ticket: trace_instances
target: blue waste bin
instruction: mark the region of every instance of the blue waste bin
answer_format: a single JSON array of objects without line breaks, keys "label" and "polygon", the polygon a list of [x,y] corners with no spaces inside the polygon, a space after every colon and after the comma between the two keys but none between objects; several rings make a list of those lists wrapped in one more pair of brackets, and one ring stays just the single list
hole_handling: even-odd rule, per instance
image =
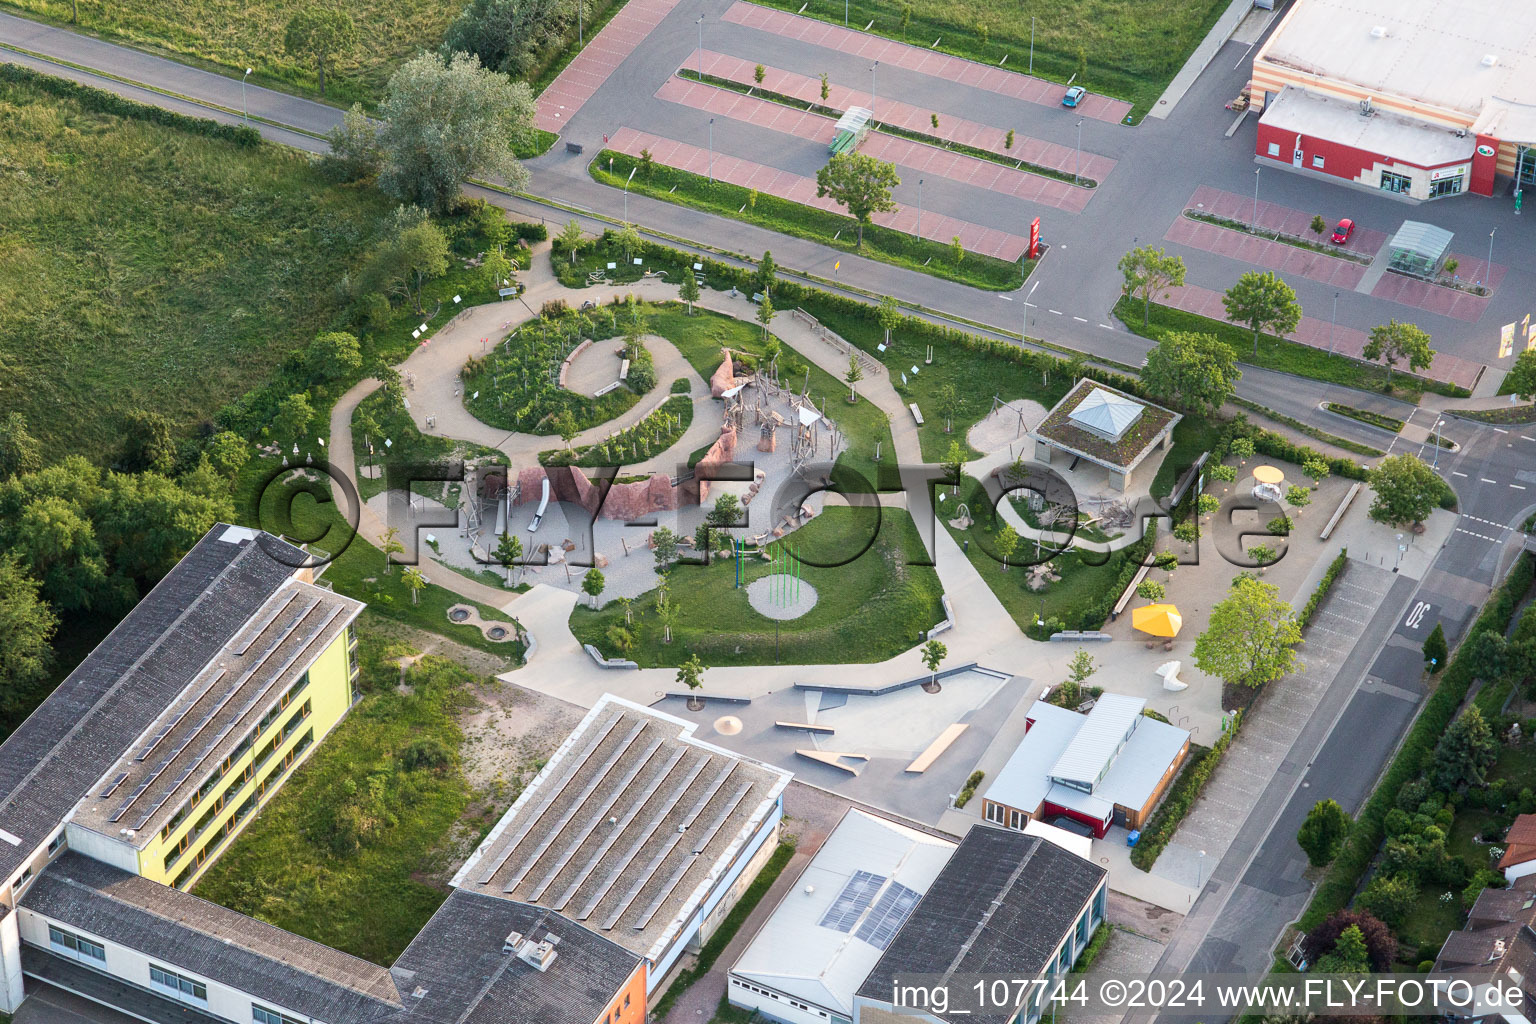
[{"label": "blue waste bin", "polygon": [[1139,840],[1141,834],[1139,830],[1131,830],[1127,837],[1127,847],[1134,847]]}]

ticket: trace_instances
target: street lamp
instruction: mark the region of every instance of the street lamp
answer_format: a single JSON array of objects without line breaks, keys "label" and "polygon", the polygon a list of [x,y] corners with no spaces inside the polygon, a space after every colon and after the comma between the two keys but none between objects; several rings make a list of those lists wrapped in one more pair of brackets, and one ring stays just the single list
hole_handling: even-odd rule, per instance
[{"label": "street lamp", "polygon": [[1335,340],[1334,340],[1337,315],[1337,305],[1340,293],[1336,291],[1333,301],[1333,309],[1330,327],[1330,339],[1329,354],[1333,354]]},{"label": "street lamp", "polygon": [[248,105],[246,99],[246,81],[254,69],[248,66],[242,79],[242,104],[243,120],[248,123]]},{"label": "street lamp", "polygon": [[627,198],[629,186],[638,167],[633,167],[626,181],[624,188],[624,222],[627,226],[629,223],[627,215]]},{"label": "street lamp", "polygon": [[1035,26],[1036,18],[1032,15],[1031,20],[1030,52],[1029,54],[1029,73],[1032,74],[1035,33]]},{"label": "street lamp", "polygon": [[708,175],[710,183],[714,182],[712,170],[713,162],[713,154],[712,131],[714,120],[713,117],[709,119],[708,127],[709,135],[709,154]]},{"label": "street lamp", "polygon": [[1203,887],[1203,870],[1206,854],[1206,850],[1199,850],[1199,860],[1197,863],[1197,891]]},{"label": "street lamp", "polygon": [[1074,172],[1074,184],[1078,184],[1080,168],[1081,140],[1081,133],[1083,122],[1081,118],[1076,122],[1077,136],[1077,143]]},{"label": "street lamp", "polygon": [[578,49],[584,48],[584,38],[583,29],[582,10],[585,0],[578,0],[577,8],[578,10]]},{"label": "street lamp", "polygon": [[700,15],[696,22],[698,29],[699,79],[702,83],[703,69],[702,29],[704,16]]},{"label": "street lamp", "polygon": [[1441,429],[1443,425],[1443,418],[1438,418],[1435,427],[1435,453],[1432,468],[1437,470],[1438,466],[1438,456],[1442,447],[1441,442]]},{"label": "street lamp", "polygon": [[1400,565],[1401,558],[1407,547],[1402,542],[1404,536],[1400,533],[1396,534],[1397,548],[1397,553],[1394,565],[1393,574],[1398,573]]},{"label": "street lamp", "polygon": [[849,15],[849,4],[848,0],[845,0],[845,29],[848,25]]},{"label": "street lamp", "polygon": [[1490,230],[1489,252],[1485,277],[1488,286],[1491,291],[1492,277],[1493,239],[1496,227]]},{"label": "street lamp", "polygon": [[871,73],[871,102],[870,106],[871,112],[871,117],[873,117],[876,95],[876,72],[880,62],[876,60],[870,69]]},{"label": "street lamp", "polygon": [[1032,305],[1031,301],[1035,290],[1041,282],[1037,279],[1031,286],[1026,296],[1025,305],[1025,325],[1024,340],[1027,341],[1029,324],[1029,312]]},{"label": "street lamp", "polygon": [[1253,210],[1251,225],[1251,230],[1256,231],[1257,210],[1260,168],[1255,168],[1255,180]]},{"label": "street lamp", "polygon": [[917,234],[920,239],[922,238],[921,226],[922,214],[922,188],[924,179],[920,178],[918,184],[918,211]]}]

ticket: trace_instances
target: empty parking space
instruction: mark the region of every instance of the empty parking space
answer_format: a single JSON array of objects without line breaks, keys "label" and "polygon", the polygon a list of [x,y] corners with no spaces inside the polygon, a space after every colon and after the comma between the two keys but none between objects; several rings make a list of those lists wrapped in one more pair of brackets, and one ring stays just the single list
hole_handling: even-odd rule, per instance
[{"label": "empty parking space", "polygon": [[1372,297],[1397,302],[1470,323],[1479,321],[1488,306],[1493,293],[1506,274],[1506,267],[1496,264],[1490,266],[1486,260],[1459,255],[1451,255],[1468,273],[1466,280],[1482,281],[1491,295],[1481,296],[1459,289],[1391,273],[1384,276],[1371,292]]},{"label": "empty parking space", "polygon": [[[727,10],[723,20],[909,70],[990,91],[1004,97],[1051,106],[1059,105],[1064,91],[1062,85],[960,58],[740,1]],[[1131,103],[1090,93],[1083,96],[1076,110],[1083,116],[1116,124],[1130,113]]]},{"label": "empty parking space", "polygon": [[676,6],[678,0],[629,0],[595,38],[587,45],[540,95],[537,102],[536,124],[541,130],[561,134],[569,120],[606,81],[613,72]]}]

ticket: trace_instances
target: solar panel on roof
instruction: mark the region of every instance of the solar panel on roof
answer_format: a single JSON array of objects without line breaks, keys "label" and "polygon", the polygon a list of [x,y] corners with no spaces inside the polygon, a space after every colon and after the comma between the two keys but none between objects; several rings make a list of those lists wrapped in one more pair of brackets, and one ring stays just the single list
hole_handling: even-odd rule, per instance
[{"label": "solar panel on roof", "polygon": [[899,883],[892,883],[880,896],[873,909],[855,933],[856,937],[883,951],[887,949],[892,940],[921,898],[921,894]]},{"label": "solar panel on roof", "polygon": [[884,876],[861,870],[854,873],[819,923],[823,927],[845,933],[850,932],[861,915],[868,909],[876,894],[886,880]]},{"label": "solar panel on roof", "polygon": [[104,798],[110,796],[123,782],[127,777],[129,773],[125,771],[116,775],[98,795],[98,798]]}]

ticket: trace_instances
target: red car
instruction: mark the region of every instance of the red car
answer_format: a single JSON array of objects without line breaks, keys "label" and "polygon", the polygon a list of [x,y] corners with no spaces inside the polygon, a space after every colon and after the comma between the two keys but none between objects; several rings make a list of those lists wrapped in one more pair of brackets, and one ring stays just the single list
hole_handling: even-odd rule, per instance
[{"label": "red car", "polygon": [[1332,234],[1331,241],[1335,244],[1343,245],[1347,243],[1352,234],[1355,227],[1354,222],[1350,219],[1345,218],[1339,221]]}]

